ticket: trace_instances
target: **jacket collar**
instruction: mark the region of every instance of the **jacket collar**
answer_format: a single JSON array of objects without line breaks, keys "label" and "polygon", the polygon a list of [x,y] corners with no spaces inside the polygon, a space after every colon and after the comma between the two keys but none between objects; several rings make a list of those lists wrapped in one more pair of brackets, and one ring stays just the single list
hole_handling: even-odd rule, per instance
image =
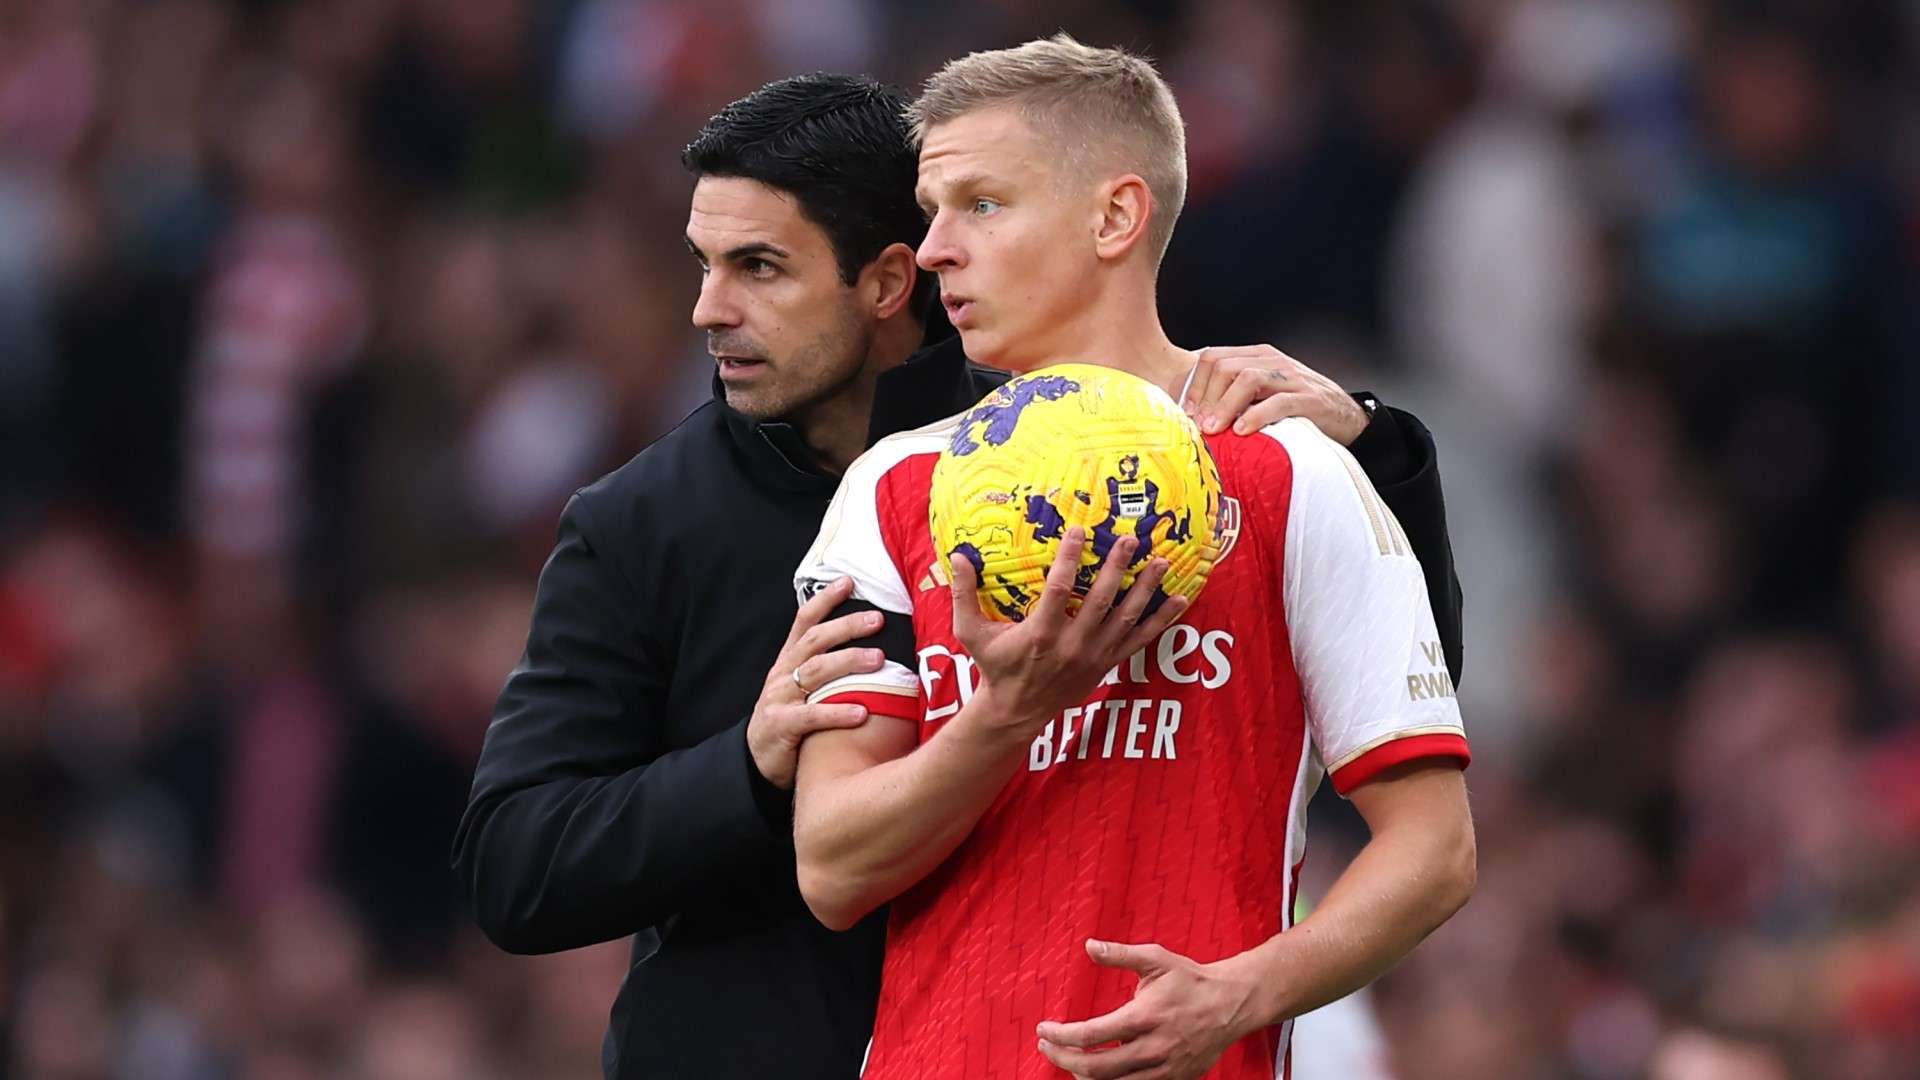
[{"label": "jacket collar", "polygon": [[[973,405],[988,388],[975,380],[981,370],[967,360],[957,334],[913,354],[904,363],[879,375],[866,443],[869,447],[888,435],[933,423]],[[737,447],[745,454],[756,475],[786,490],[832,493],[840,478],[817,467],[796,426],[782,419],[757,421],[726,405],[723,384],[716,373],[712,386],[713,396]]]}]

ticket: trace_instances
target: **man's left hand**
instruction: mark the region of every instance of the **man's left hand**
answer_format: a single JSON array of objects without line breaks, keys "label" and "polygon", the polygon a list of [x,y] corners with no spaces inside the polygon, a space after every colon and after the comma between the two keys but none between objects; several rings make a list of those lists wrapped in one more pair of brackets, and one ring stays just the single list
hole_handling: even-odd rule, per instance
[{"label": "man's left hand", "polygon": [[1037,1028],[1040,1052],[1058,1067],[1087,1080],[1185,1080],[1200,1076],[1213,1066],[1232,1043],[1259,1025],[1250,1016],[1254,986],[1229,963],[1202,964],[1153,944],[1133,945],[1089,940],[1086,949],[1096,964],[1133,971],[1141,977],[1132,1001],[1106,1015],[1076,1023],[1042,1022]]},{"label": "man's left hand", "polygon": [[1324,434],[1349,447],[1371,420],[1365,410],[1335,382],[1269,345],[1203,348],[1182,406],[1208,435],[1225,430],[1230,423],[1236,434],[1249,434],[1293,415],[1312,421]]}]

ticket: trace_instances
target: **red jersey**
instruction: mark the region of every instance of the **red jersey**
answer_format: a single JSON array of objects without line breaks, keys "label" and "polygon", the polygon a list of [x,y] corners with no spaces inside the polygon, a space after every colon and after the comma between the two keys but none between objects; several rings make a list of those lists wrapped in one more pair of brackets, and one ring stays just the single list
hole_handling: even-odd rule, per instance
[{"label": "red jersey", "polygon": [[[1304,420],[1287,420],[1253,436],[1209,438],[1226,497],[1223,550],[1200,597],[1158,641],[1112,671],[1084,704],[1063,711],[1031,743],[1027,761],[948,860],[892,903],[877,1022],[863,1075],[871,1080],[1039,1080],[1062,1075],[1036,1049],[1038,1021],[1090,1019],[1127,1003],[1138,981],[1131,972],[1096,966],[1083,951],[1087,938],[1159,945],[1203,963],[1250,950],[1289,925],[1309,798],[1326,773],[1343,795],[1390,765],[1425,756],[1470,757],[1419,566],[1399,526],[1348,453]],[[916,723],[921,743],[934,739],[977,689],[980,674],[954,638],[945,560],[934,550],[927,524],[931,470],[959,419],[886,439],[851,467],[797,578],[803,593],[845,574],[856,579],[856,597],[913,622],[914,655],[893,648],[883,671],[839,680],[813,692],[812,701],[852,702]],[[1241,1039],[1208,1076],[1266,1080],[1287,1076],[1288,1024]]]}]

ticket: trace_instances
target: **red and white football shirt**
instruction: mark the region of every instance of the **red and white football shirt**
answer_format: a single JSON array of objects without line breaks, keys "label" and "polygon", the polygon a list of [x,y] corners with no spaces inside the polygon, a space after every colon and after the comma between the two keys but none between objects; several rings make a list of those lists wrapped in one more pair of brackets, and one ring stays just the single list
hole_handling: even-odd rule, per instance
[{"label": "red and white football shirt", "polygon": [[[1036,1049],[1035,1025],[1043,1019],[1080,1020],[1107,1013],[1132,998],[1135,976],[1091,963],[1082,945],[1088,938],[1159,945],[1205,963],[1253,948],[1289,924],[1309,798],[1326,773],[1342,795],[1397,762],[1429,757],[1470,758],[1420,568],[1400,528],[1349,454],[1306,421],[1294,418],[1253,436],[1208,439],[1222,478],[1229,535],[1207,586],[1176,626],[1110,674],[1084,705],[1065,710],[1031,744],[1027,762],[946,862],[892,903],[879,1010],[864,1077],[874,1080],[1048,1080],[1060,1074]],[[924,743],[970,699],[981,677],[953,636],[947,574],[927,527],[931,471],[959,419],[885,439],[850,468],[797,579],[802,594],[845,574],[855,578],[857,598],[913,622],[914,655],[894,647],[882,672],[840,679],[813,692],[812,701],[854,702],[915,723]],[[1267,1080],[1287,1075],[1288,1024],[1237,1042],[1208,1076]]]}]

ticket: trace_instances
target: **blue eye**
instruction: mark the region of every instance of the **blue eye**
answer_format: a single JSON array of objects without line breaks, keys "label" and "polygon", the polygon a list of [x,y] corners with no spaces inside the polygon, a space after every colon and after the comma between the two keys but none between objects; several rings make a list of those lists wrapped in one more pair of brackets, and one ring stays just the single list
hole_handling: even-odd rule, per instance
[{"label": "blue eye", "polygon": [[998,211],[1001,205],[994,200],[982,197],[974,199],[973,206],[973,213],[982,216],[988,216]]}]

